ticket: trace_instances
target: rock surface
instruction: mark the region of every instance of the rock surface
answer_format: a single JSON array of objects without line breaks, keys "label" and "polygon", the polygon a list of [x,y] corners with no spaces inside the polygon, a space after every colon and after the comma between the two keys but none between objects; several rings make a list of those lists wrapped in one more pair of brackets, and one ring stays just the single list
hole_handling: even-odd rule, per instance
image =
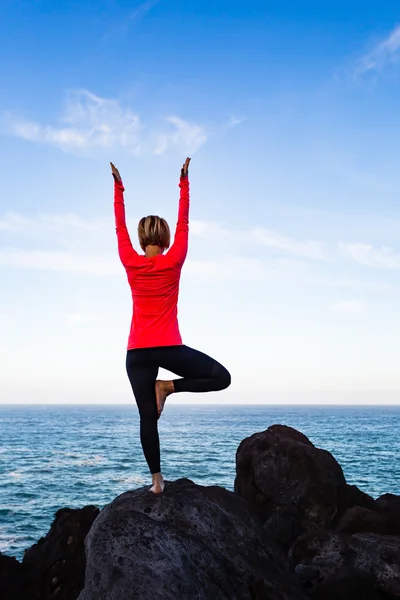
[{"label": "rock surface", "polygon": [[355,486],[347,484],[340,467],[331,454],[317,448],[302,434],[286,426],[275,425],[242,441],[236,453],[237,473],[235,484],[236,493],[254,505],[263,523],[263,528],[269,538],[276,541],[289,555],[303,584],[303,588],[313,599],[368,600],[380,600],[400,597],[398,578],[400,571],[399,537],[400,531],[400,497],[388,493],[375,500]]},{"label": "rock surface", "polygon": [[378,533],[384,535],[388,535],[392,533],[390,520],[384,512],[380,512],[373,510],[357,506],[347,510],[338,524],[336,528],[338,532],[354,534],[355,533],[365,532]]},{"label": "rock surface", "polygon": [[157,600],[196,600],[301,600],[307,598],[296,583],[291,569],[285,556],[273,542],[269,541],[246,502],[221,487],[200,487],[187,479],[168,484],[163,495],[153,495],[145,488],[122,494],[103,510],[95,522],[86,540],[87,561],[85,587],[78,600]]},{"label": "rock surface", "polygon": [[237,473],[235,483],[235,492],[241,497],[256,505],[268,529],[268,520],[277,513],[290,514],[291,519],[299,527],[293,531],[292,542],[300,532],[307,532],[328,526],[337,514],[340,487],[344,488],[346,484],[341,467],[329,452],[317,448],[301,433],[289,427],[274,424],[264,432],[256,434],[242,441],[237,451],[236,462]]},{"label": "rock surface", "polygon": [[61,509],[56,513],[54,521],[47,535],[25,552],[22,564],[15,559],[0,554],[0,600],[76,600],[83,586],[85,563],[84,541],[93,523],[99,512],[98,508],[90,506],[80,509]]},{"label": "rock surface", "polygon": [[342,593],[337,597],[343,600],[346,593],[350,599],[357,595],[361,597],[360,593],[368,591],[377,595],[384,593],[388,597],[396,598],[400,596],[400,538],[393,536],[385,536],[369,533],[352,535],[329,532],[321,532],[302,535],[295,543],[290,552],[290,558],[295,567],[297,573],[301,579],[305,590],[311,594],[313,598],[321,596],[321,588],[331,588],[339,583]]},{"label": "rock surface", "polygon": [[30,571],[16,559],[5,555],[0,552],[0,596],[1,600],[43,600],[34,574],[33,579]]}]

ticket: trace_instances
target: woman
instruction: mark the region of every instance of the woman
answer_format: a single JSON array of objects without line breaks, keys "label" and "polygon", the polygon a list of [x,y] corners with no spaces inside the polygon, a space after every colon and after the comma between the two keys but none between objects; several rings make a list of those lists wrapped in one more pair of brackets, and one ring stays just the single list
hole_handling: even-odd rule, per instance
[{"label": "woman", "polygon": [[[133,301],[133,314],[128,344],[126,363],[127,372],[137,404],[140,416],[140,434],[143,451],[152,476],[151,492],[160,493],[164,491],[164,483],[160,466],[160,452],[157,420],[161,415],[167,397],[173,393],[186,392],[206,392],[222,390],[228,387],[231,381],[229,372],[219,363],[205,354],[183,345],[177,318],[177,309],[180,275],[188,250],[189,181],[188,175],[189,157],[181,169],[179,210],[174,242],[168,253],[164,254],[170,245],[170,232],[167,222],[158,216],[149,216],[141,219],[138,226],[139,243],[145,255],[140,255],[133,249],[126,225],[123,193],[124,187],[118,169],[110,162],[114,181],[114,206],[119,255],[126,270]],[[177,374],[180,378],[166,381],[157,380],[158,371],[160,367]]]}]

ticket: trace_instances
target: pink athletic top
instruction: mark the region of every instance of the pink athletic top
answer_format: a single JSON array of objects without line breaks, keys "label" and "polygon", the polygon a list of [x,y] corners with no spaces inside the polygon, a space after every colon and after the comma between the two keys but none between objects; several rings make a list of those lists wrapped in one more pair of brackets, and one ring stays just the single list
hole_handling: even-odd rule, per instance
[{"label": "pink athletic top", "polygon": [[173,245],[165,255],[161,254],[148,258],[137,253],[132,246],[125,219],[125,210],[123,193],[124,189],[123,183],[115,181],[114,188],[114,207],[119,256],[126,271],[132,294],[133,304],[133,313],[128,343],[128,349],[173,345],[182,345],[182,340],[179,329],[177,314],[177,309],[180,275],[188,251],[189,211],[189,182],[188,177],[180,177],[180,195],[178,217],[174,241]]}]

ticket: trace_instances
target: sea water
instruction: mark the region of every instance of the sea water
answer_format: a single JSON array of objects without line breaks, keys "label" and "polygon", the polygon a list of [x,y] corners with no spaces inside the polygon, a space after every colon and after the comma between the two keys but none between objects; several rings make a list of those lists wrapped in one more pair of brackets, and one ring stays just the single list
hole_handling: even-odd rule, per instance
[{"label": "sea water", "polygon": [[[148,484],[150,480],[140,445],[137,409],[134,405],[114,406],[18,406],[0,405],[0,551],[21,558],[24,551],[48,531],[55,513],[61,507],[80,507],[91,504],[102,507],[122,492]],[[375,496],[388,492],[400,494],[399,439],[400,407],[268,406],[181,406],[169,404],[159,422],[163,474],[169,480],[186,477],[202,485],[220,485],[232,490],[235,476],[235,453],[241,440],[276,423],[292,426],[308,436],[316,446],[329,450],[341,464],[348,482]]]}]

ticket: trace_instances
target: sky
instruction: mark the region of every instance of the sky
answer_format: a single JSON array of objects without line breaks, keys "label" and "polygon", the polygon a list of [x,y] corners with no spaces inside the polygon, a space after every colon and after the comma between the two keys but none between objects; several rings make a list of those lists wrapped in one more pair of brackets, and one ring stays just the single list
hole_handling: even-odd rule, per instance
[{"label": "sky", "polygon": [[0,403],[130,403],[134,401],[125,370],[125,355],[132,309],[129,286],[117,253],[113,214],[113,186],[108,161],[115,163],[123,176],[128,226],[137,249],[136,228],[139,217],[158,213],[176,227],[179,170],[187,155],[192,157],[190,247],[180,284],[179,321],[184,343],[212,355],[232,372],[232,387],[216,395],[171,397],[171,401],[217,403],[400,403],[400,309],[400,228],[399,183],[400,11],[390,2],[249,1],[219,0],[201,3],[188,0],[153,0],[144,3],[119,0],[2,0],[0,7],[1,38],[0,87]]}]

